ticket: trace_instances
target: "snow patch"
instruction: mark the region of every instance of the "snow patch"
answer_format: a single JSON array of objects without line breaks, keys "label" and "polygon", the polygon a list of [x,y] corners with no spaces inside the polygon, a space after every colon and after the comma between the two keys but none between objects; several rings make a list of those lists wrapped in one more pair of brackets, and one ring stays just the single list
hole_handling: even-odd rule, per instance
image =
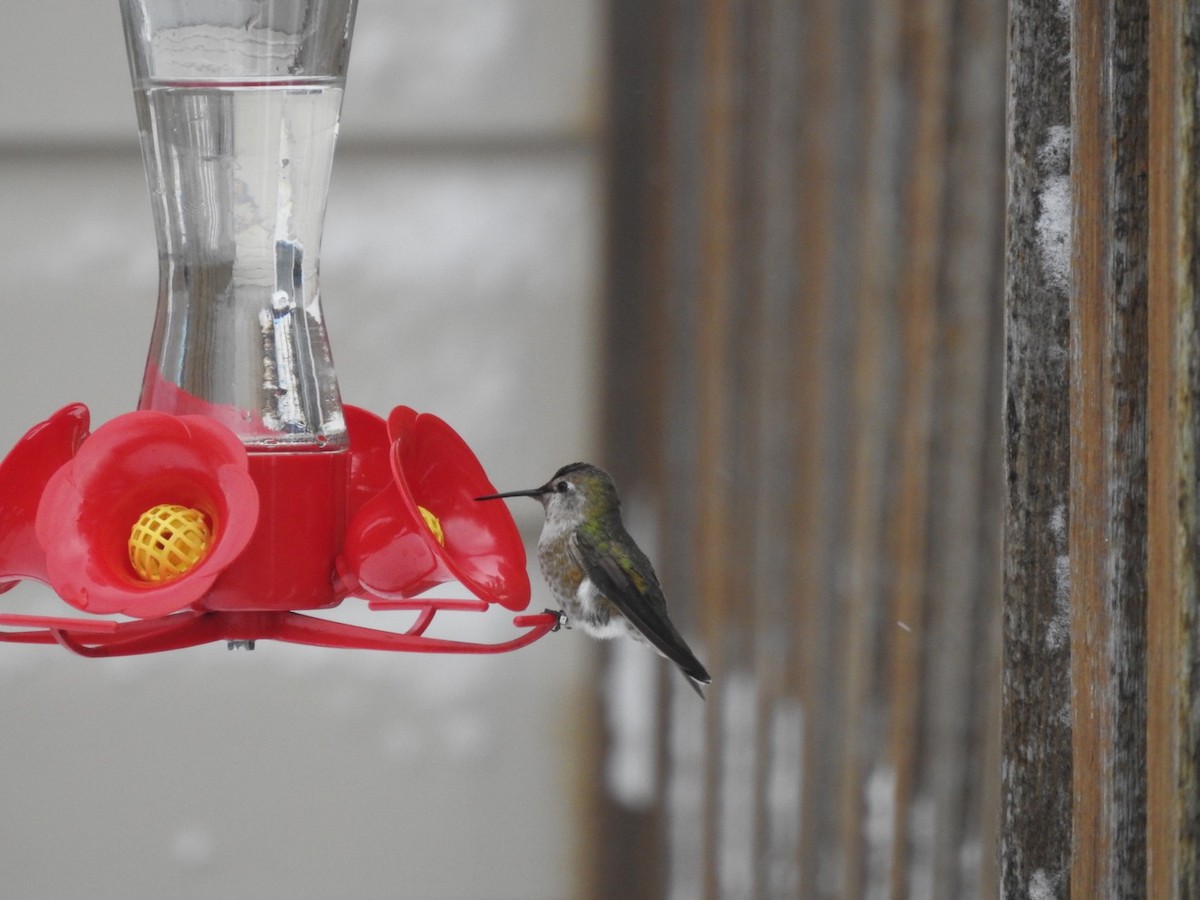
[{"label": "snow patch", "polygon": [[878,766],[870,773],[865,786],[866,815],[863,827],[867,848],[867,864],[865,896],[882,900],[890,896],[890,880],[895,830],[896,773],[890,766]]},{"label": "snow patch", "polygon": [[1056,888],[1060,878],[1049,875],[1044,869],[1038,869],[1033,873],[1029,885],[1028,896],[1029,900],[1057,900]]},{"label": "snow patch", "polygon": [[1039,259],[1046,284],[1055,290],[1065,291],[1069,288],[1071,275],[1071,196],[1069,171],[1071,146],[1071,133],[1068,125],[1056,125],[1049,127],[1046,140],[1038,150],[1037,163],[1043,178],[1038,198],[1039,211],[1035,228]]},{"label": "snow patch", "polygon": [[666,791],[668,863],[668,897],[672,900],[689,900],[703,895],[705,863],[704,852],[704,819],[706,752],[705,706],[681,678],[673,678],[669,748],[670,760],[670,780]]},{"label": "snow patch", "polygon": [[796,701],[784,699],[776,707],[771,725],[769,770],[767,774],[767,845],[766,875],[768,895],[774,897],[798,896],[800,876],[795,848],[799,846],[802,823],[804,727],[803,707]]},{"label": "snow patch", "polygon": [[749,897],[753,891],[756,860],[755,837],[757,814],[755,803],[757,748],[757,706],[758,685],[749,672],[730,673],[723,681],[721,720],[722,749],[717,848],[718,878],[721,895],[727,897]]},{"label": "snow patch", "polygon": [[619,640],[612,645],[612,655],[606,687],[606,714],[613,743],[606,764],[606,781],[610,794],[624,806],[637,809],[647,808],[655,801],[657,791],[656,754],[657,713],[656,670],[658,658],[641,645],[629,640]]},{"label": "snow patch", "polygon": [[1070,612],[1069,605],[1071,578],[1070,571],[1070,557],[1066,554],[1059,554],[1055,560],[1055,614],[1046,627],[1045,644],[1048,650],[1057,650],[1064,647],[1069,637],[1070,625]]}]

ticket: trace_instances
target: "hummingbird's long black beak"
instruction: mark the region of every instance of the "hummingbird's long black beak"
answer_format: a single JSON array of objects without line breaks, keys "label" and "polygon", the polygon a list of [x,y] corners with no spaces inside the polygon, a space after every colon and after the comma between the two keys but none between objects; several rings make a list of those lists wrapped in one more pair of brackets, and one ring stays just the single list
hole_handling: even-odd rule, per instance
[{"label": "hummingbird's long black beak", "polygon": [[481,496],[473,499],[481,501],[517,497],[538,497],[546,492],[546,488],[544,486],[536,488]]}]

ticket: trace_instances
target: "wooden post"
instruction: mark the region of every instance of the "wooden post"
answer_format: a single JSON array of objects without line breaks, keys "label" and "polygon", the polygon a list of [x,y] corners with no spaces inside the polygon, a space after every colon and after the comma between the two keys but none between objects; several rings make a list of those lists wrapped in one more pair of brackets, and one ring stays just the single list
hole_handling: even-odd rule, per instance
[{"label": "wooden post", "polygon": [[1008,174],[1005,308],[1005,389],[1004,404],[1006,491],[1004,517],[1003,817],[1001,823],[1001,896],[1068,896],[1070,883],[1072,767],[1070,697],[1070,559],[1068,552],[1070,459],[1068,318],[1071,264],[1069,24],[1061,4],[1014,0],[1009,11]]},{"label": "wooden post", "polygon": [[1166,899],[1200,897],[1200,670],[1200,455],[1200,186],[1200,3],[1154,0],[1150,5],[1149,186],[1149,249],[1148,610],[1148,735],[1147,896]]},{"label": "wooden post", "polygon": [[1147,187],[1147,21],[1145,4],[1079,0],[1072,9],[1072,265],[1070,371],[1070,496],[1071,718],[1073,730],[1072,895],[1078,897],[1145,897],[1146,569]]}]

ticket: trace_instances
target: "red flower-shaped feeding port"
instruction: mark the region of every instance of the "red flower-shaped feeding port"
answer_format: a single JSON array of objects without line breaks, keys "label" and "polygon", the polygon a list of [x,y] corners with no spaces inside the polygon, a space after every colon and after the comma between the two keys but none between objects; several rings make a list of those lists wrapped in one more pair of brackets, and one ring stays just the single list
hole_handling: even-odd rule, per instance
[{"label": "red flower-shaped feeding port", "polygon": [[527,607],[530,595],[523,544],[509,512],[474,502],[475,497],[493,490],[480,463],[460,436],[438,417],[398,406],[388,419],[390,482],[350,520],[340,571],[347,592],[375,599],[377,609],[386,601],[407,600],[444,581],[457,580],[480,599],[518,611]]},{"label": "red flower-shaped feeding port", "polygon": [[[440,610],[485,611],[493,603],[516,612],[527,608],[530,592],[523,546],[509,513],[502,506],[474,504],[473,497],[494,490],[473,452],[440,418],[399,406],[386,421],[354,406],[345,408],[351,446],[347,452],[249,453],[229,428],[210,418],[142,411],[119,416],[89,435],[87,409],[75,404],[31,430],[0,464],[0,593],[25,577],[46,582],[70,605],[92,616],[123,614],[134,621],[0,614],[1,641],[61,644],[90,657],[154,652],[218,640],[245,642],[270,639],[337,647],[435,652],[487,653],[516,649],[546,634],[559,622],[553,613],[517,616],[513,624],[527,631],[502,644],[477,644],[431,637],[424,634]],[[404,632],[381,631],[296,612],[337,605],[348,596],[365,597],[372,609],[416,609],[418,616]],[[455,580],[474,596],[468,600],[422,596],[431,586]]]},{"label": "red flower-shaped feeding port", "polygon": [[[248,471],[247,453],[239,440],[225,427],[208,418],[144,411],[125,414],[105,424],[83,442],[77,454],[51,477],[41,498],[37,517],[36,534],[46,554],[49,582],[62,599],[81,610],[98,614],[121,613],[142,618],[164,615],[200,603],[219,575],[242,553],[255,529],[259,511],[258,493]],[[193,563],[174,577],[155,578],[139,573],[131,560],[130,537],[143,514],[167,504],[199,512],[206,522],[208,537]]]}]

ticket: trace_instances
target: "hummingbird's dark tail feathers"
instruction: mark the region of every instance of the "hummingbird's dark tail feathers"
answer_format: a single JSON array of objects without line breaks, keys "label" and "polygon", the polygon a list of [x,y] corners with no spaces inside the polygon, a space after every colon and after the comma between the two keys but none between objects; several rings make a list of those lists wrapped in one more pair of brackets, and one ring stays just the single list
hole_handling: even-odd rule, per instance
[{"label": "hummingbird's dark tail feathers", "polygon": [[667,622],[666,627],[650,635],[640,628],[648,641],[660,654],[674,665],[702,699],[704,699],[703,686],[711,683],[711,677],[675,629]]},{"label": "hummingbird's dark tail feathers", "polygon": [[706,685],[711,683],[711,677],[705,667],[696,657],[672,625],[670,630],[677,643],[669,657],[675,662],[689,679],[697,683]]},{"label": "hummingbird's dark tail feathers", "polygon": [[702,700],[706,700],[706,696],[704,692],[703,686],[710,683],[709,679],[702,682],[692,678],[684,671],[680,668],[680,672],[683,676],[688,684]]},{"label": "hummingbird's dark tail feathers", "polygon": [[680,646],[675,652],[668,656],[664,653],[677,667],[688,683],[701,699],[706,699],[703,688],[711,683],[711,677],[705,668],[694,655],[680,637]]},{"label": "hummingbird's dark tail feathers", "polygon": [[[617,522],[618,539],[600,543],[583,529],[576,529],[567,540],[568,553],[576,560],[584,575],[601,597],[611,603],[644,640],[679,668],[703,698],[699,685],[711,683],[710,675],[667,616],[665,600],[650,562]],[[624,555],[612,552],[614,546],[624,547]]]}]

